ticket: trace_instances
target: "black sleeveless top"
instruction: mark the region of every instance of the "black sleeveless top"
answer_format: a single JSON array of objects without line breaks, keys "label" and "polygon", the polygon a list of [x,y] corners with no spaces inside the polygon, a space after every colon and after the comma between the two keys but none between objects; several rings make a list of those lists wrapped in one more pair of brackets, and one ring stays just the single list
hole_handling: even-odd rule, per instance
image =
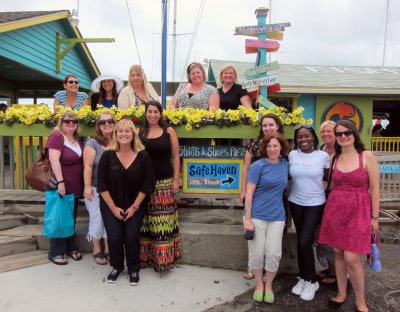
[{"label": "black sleeveless top", "polygon": [[152,160],[156,180],[171,178],[173,175],[172,159],[172,155],[170,137],[167,131],[167,129],[163,129],[163,132],[161,136],[157,138],[144,138],[142,129],[139,133],[139,137],[146,149]]}]

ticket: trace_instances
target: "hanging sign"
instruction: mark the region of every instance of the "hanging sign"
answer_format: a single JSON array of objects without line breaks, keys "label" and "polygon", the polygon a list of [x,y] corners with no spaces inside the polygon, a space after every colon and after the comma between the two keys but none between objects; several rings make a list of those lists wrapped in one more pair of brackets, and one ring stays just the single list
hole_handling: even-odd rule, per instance
[{"label": "hanging sign", "polygon": [[275,61],[268,64],[266,64],[247,69],[245,72],[245,74],[246,78],[250,78],[249,79],[257,77],[260,74],[265,73],[270,71],[275,70],[279,68],[279,65],[277,61]]},{"label": "hanging sign", "polygon": [[270,76],[266,77],[262,77],[257,79],[247,80],[243,80],[242,83],[242,88],[246,88],[245,89],[257,86],[262,86],[266,85],[269,86],[278,83],[278,79],[277,76]]},{"label": "hanging sign", "polygon": [[277,24],[269,24],[263,25],[245,26],[237,27],[236,26],[234,35],[247,35],[252,36],[252,34],[263,34],[271,32],[277,32],[284,31],[285,27],[289,27],[291,23],[279,23]]},{"label": "hanging sign", "polygon": [[280,46],[279,42],[278,41],[268,40],[258,40],[246,39],[245,44],[245,48],[246,54],[253,53],[257,53],[259,48],[264,48],[268,52],[274,52],[278,50]]},{"label": "hanging sign", "polygon": [[197,159],[185,158],[183,161],[183,193],[214,193],[216,194],[221,193],[240,194],[241,188],[241,175],[243,164],[243,159]]}]

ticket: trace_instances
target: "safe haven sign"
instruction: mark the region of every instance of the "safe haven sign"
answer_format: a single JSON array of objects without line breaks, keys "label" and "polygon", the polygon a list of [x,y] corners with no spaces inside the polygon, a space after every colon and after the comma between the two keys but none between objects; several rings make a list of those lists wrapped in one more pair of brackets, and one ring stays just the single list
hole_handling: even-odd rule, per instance
[{"label": "safe haven sign", "polygon": [[241,182],[241,175],[243,164],[243,159],[212,159],[190,158],[183,158],[183,193],[201,193],[216,194],[220,193],[227,194],[240,194]]}]

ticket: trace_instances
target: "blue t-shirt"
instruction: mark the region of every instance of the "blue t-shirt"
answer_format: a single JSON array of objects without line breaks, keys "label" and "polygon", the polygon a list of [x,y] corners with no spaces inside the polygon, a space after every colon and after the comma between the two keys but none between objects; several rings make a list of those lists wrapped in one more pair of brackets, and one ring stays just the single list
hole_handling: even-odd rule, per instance
[{"label": "blue t-shirt", "polygon": [[249,171],[248,178],[248,182],[256,184],[255,191],[253,195],[253,199],[251,211],[251,217],[257,219],[268,221],[285,221],[285,211],[283,203],[283,193],[287,186],[288,180],[289,164],[285,159],[280,158],[278,163],[274,164],[269,162],[264,158],[263,158],[251,164]]}]

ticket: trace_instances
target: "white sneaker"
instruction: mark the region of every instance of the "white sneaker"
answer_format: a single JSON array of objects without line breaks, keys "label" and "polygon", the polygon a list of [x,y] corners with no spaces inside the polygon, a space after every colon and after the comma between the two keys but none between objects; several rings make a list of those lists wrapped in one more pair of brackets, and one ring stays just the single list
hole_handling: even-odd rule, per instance
[{"label": "white sneaker", "polygon": [[307,301],[313,300],[316,292],[319,288],[319,286],[318,282],[312,283],[308,281],[306,281],[304,287],[302,293],[301,291],[300,299]]},{"label": "white sneaker", "polygon": [[304,288],[305,284],[305,280],[298,277],[298,279],[299,279],[297,283],[292,289],[292,293],[296,295],[301,295],[302,292]]}]

